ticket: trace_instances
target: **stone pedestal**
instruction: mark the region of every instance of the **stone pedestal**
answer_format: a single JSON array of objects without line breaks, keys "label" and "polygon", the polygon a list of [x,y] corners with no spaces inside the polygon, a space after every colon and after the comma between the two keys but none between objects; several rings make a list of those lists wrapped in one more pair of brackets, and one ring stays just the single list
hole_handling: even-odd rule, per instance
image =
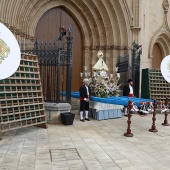
[{"label": "stone pedestal", "polygon": [[80,99],[78,98],[73,98],[72,96],[71,100],[72,110],[79,110],[80,106]]},{"label": "stone pedestal", "polygon": [[68,103],[45,103],[45,108],[47,123],[56,124],[61,123],[61,120],[60,113],[69,112],[70,112],[71,109],[71,105]]}]

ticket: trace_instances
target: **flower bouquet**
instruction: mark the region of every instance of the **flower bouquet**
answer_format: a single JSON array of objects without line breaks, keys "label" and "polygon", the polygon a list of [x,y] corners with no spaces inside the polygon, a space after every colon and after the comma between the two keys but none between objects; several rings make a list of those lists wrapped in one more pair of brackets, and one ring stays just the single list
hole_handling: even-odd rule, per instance
[{"label": "flower bouquet", "polygon": [[97,71],[99,72],[93,72],[93,76],[94,77],[90,78],[90,84],[92,95],[95,96],[103,98],[106,98],[112,96],[118,96],[119,92],[118,91],[118,87],[117,85],[120,77],[119,73],[115,74],[118,75],[114,78],[113,79],[113,75],[108,76],[106,72],[102,71]]}]

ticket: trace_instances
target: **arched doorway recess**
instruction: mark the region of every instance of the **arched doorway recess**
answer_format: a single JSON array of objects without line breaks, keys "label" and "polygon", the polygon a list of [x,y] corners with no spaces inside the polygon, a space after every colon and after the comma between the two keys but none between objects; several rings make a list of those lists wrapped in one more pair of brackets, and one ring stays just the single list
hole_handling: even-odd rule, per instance
[{"label": "arched doorway recess", "polygon": [[59,28],[63,26],[67,29],[67,28],[71,27],[73,31],[73,42],[72,67],[72,91],[78,91],[79,88],[81,84],[80,73],[82,71],[83,65],[83,39],[80,28],[74,19],[68,11],[63,7],[60,7],[60,6],[51,9],[44,13],[38,22],[35,33],[35,37],[40,41],[38,42],[48,42],[46,43],[52,42],[56,42],[57,38],[59,34]]},{"label": "arched doorway recess", "polygon": [[160,65],[163,58],[162,51],[158,43],[155,43],[153,47],[153,51],[152,56],[153,54],[152,63],[152,68],[155,69],[160,69]]}]

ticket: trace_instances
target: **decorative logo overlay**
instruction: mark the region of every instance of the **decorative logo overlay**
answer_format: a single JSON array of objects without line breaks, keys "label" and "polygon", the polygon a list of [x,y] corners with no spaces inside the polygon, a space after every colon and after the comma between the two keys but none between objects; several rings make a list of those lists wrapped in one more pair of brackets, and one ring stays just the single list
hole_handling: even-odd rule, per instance
[{"label": "decorative logo overlay", "polygon": [[16,39],[12,33],[6,26],[1,23],[0,24],[0,80],[3,79],[5,79],[9,77],[13,74],[15,73],[18,68],[20,64],[21,55],[20,50],[18,43]]},{"label": "decorative logo overlay", "polygon": [[9,53],[10,53],[10,49],[5,42],[1,39],[0,40],[0,65],[4,59],[7,58]]},{"label": "decorative logo overlay", "polygon": [[170,83],[170,55],[167,56],[162,60],[161,65],[161,72],[165,80]]}]

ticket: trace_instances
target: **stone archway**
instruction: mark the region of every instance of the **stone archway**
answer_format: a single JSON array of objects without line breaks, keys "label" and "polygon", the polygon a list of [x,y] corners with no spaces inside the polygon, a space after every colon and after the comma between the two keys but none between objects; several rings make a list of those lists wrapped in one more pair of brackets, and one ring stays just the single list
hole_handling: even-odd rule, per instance
[{"label": "stone archway", "polygon": [[121,51],[127,50],[127,47],[131,45],[131,32],[130,28],[131,20],[131,16],[124,12],[125,6],[123,6],[127,3],[121,3],[118,1],[114,2],[109,0],[110,1],[88,1],[80,0],[79,3],[72,1],[67,0],[63,1],[50,1],[45,4],[38,7],[37,4],[37,9],[32,11],[31,18],[28,22],[29,28],[28,26],[28,31],[33,35],[38,21],[41,16],[48,10],[55,7],[60,6],[64,6],[74,18],[77,22],[81,30],[83,37],[83,63],[90,69],[95,63],[97,59],[96,55],[99,49],[103,51],[105,57],[106,63],[112,72],[117,60],[117,56]]},{"label": "stone archway", "polygon": [[[83,64],[90,68],[97,61],[96,54],[99,49],[103,51],[105,57],[106,63],[112,72],[117,59],[118,54],[123,53],[127,51],[127,47],[130,47],[132,42],[132,36],[131,26],[133,17],[130,11],[129,5],[126,0],[117,1],[109,0],[105,1],[87,0],[54,0],[56,1],[48,0],[36,0],[32,1],[28,0],[19,0],[16,2],[15,0],[11,0],[9,4],[7,0],[3,2],[0,7],[2,14],[0,17],[1,20],[8,24],[11,29],[16,35],[17,39],[21,39],[23,41],[28,41],[33,40],[35,34],[35,30],[38,22],[42,15],[47,11],[52,8],[60,6],[64,6],[67,10],[71,14],[78,24],[81,30],[83,38]],[[4,9],[6,10],[4,13]]]},{"label": "stone archway", "polygon": [[149,51],[149,57],[152,58],[153,58],[153,49],[155,44],[158,44],[160,49],[161,49],[162,54],[164,57],[170,54],[170,43],[169,45],[170,39],[170,35],[166,30],[162,30],[160,31],[155,34],[154,35],[151,41]]}]

